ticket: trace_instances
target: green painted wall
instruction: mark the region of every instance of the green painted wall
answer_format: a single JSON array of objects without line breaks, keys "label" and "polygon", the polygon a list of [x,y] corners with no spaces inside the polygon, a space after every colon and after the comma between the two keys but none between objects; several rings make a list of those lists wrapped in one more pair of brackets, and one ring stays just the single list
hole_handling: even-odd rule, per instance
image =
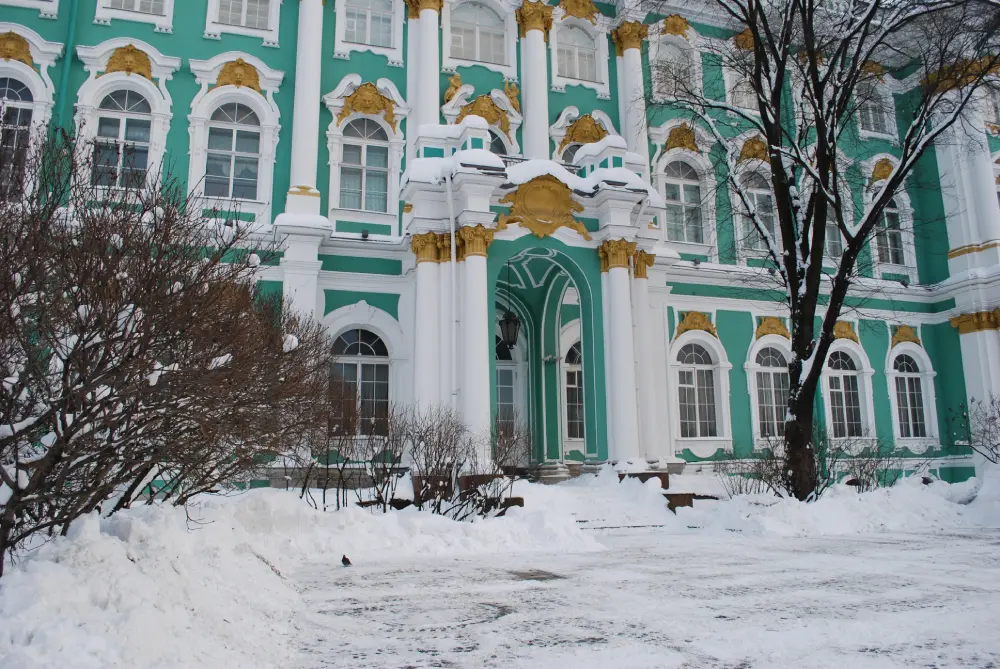
[{"label": "green painted wall", "polygon": [[398,321],[398,306],[400,295],[392,293],[376,293],[326,289],[324,293],[324,315],[342,307],[354,304],[363,300],[369,304],[386,312]]}]

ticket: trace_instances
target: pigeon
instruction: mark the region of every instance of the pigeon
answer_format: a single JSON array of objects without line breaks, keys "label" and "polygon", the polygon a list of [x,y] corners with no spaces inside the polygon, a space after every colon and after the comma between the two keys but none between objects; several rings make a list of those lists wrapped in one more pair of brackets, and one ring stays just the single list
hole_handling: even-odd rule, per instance
[{"label": "pigeon", "polygon": [[349,559],[346,555],[346,554],[342,556],[342,561],[341,559],[342,564],[344,567],[348,567],[352,565],[351,561]]}]

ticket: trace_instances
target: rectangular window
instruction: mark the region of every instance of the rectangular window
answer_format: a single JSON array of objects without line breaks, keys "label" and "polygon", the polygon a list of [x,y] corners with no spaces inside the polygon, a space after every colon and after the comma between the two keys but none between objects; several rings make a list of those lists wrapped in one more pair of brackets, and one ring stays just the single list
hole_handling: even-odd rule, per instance
[{"label": "rectangular window", "polygon": [[[749,196],[754,205],[758,221],[769,234],[774,242],[777,243],[776,234],[773,197],[770,193],[758,192],[752,192]],[[745,243],[748,249],[755,251],[767,252],[768,248],[765,238],[758,230],[751,215],[744,216],[745,224]]]},{"label": "rectangular window", "polygon": [[218,23],[257,29],[269,29],[270,0],[219,0]]},{"label": "rectangular window", "polygon": [[858,377],[853,375],[831,376],[829,380],[830,399],[834,438],[862,437],[862,429]]},{"label": "rectangular window", "polygon": [[257,198],[260,134],[255,132],[214,127],[209,129],[206,167],[205,196],[253,200]]},{"label": "rectangular window", "polygon": [[165,0],[107,0],[107,6],[112,9],[117,9],[147,14],[165,15]]},{"label": "rectangular window", "polygon": [[572,370],[566,372],[566,383],[567,437],[571,439],[584,439],[584,412],[583,389],[583,376],[580,370]]},{"label": "rectangular window", "polygon": [[514,427],[515,415],[515,399],[514,392],[515,374],[514,370],[508,367],[503,368],[498,367],[496,371],[496,387],[497,399],[496,403],[497,419],[497,428],[511,434]]},{"label": "rectangular window", "polygon": [[712,369],[683,369],[678,371],[678,392],[681,427],[681,436],[685,438],[708,437],[717,437],[714,389],[714,374]]},{"label": "rectangular window", "polygon": [[384,47],[392,47],[392,33],[393,9],[392,0],[348,0],[345,14],[346,24],[344,40],[349,42]]},{"label": "rectangular window", "polygon": [[886,210],[883,214],[881,222],[876,231],[876,247],[879,262],[884,264],[905,265],[905,258],[902,231],[898,212]]},{"label": "rectangular window", "polygon": [[825,250],[825,255],[830,258],[838,259],[843,254],[843,248],[842,237],[837,223],[828,221],[826,225]]},{"label": "rectangular window", "polygon": [[926,437],[926,428],[923,405],[921,382],[920,378],[914,377],[897,377],[895,381],[899,420],[899,430],[901,438],[919,438]]}]

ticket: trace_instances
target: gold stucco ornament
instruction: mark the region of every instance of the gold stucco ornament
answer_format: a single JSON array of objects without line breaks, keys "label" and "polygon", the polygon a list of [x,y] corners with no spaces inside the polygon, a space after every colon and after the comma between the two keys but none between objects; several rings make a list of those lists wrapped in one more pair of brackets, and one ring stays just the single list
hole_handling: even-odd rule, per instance
[{"label": "gold stucco ornament", "polygon": [[461,75],[457,72],[449,78],[449,86],[444,95],[444,101],[446,104],[453,99],[462,85]]},{"label": "gold stucco ornament", "polygon": [[474,256],[487,256],[488,248],[494,240],[494,230],[479,224],[475,226],[463,226],[458,231],[459,238],[463,241],[464,251],[464,257],[467,258]]},{"label": "gold stucco ornament", "polygon": [[584,207],[572,199],[570,188],[552,175],[542,175],[522,184],[515,190],[505,195],[498,203],[512,206],[510,212],[498,217],[498,229],[505,229],[508,225],[516,223],[533,233],[536,237],[541,238],[551,235],[559,228],[566,227],[576,231],[586,240],[592,239],[584,225],[573,218],[573,214],[584,212]]},{"label": "gold stucco ornament", "polygon": [[261,93],[259,73],[255,67],[241,58],[236,59],[238,60],[226,62],[221,69],[218,77],[215,86],[233,85],[239,87],[246,87]]},{"label": "gold stucco ornament", "polygon": [[524,38],[529,30],[539,30],[543,32],[546,42],[553,23],[553,7],[542,1],[534,2],[525,0],[515,12],[516,19],[519,26],[520,37]]},{"label": "gold stucco ornament", "polygon": [[741,148],[737,162],[740,163],[752,160],[768,161],[768,155],[767,145],[763,138],[758,135],[747,139]]},{"label": "gold stucco ornament", "polygon": [[704,312],[691,311],[685,313],[676,330],[675,339],[686,332],[695,330],[700,331],[705,331],[718,338],[716,327]]},{"label": "gold stucco ornament", "polygon": [[438,261],[438,235],[432,231],[426,233],[416,234],[411,237],[411,249],[415,255],[417,263]]},{"label": "gold stucco ornament", "polygon": [[368,82],[361,85],[352,93],[344,98],[344,105],[337,117],[337,125],[340,126],[345,119],[353,113],[359,113],[371,115],[384,114],[385,121],[396,131],[397,122],[395,116],[395,103],[389,98],[379,92],[374,83]]},{"label": "gold stucco ornament", "polygon": [[921,342],[915,330],[912,326],[905,325],[901,325],[896,327],[891,340],[891,347],[895,347],[897,345],[904,342],[913,343],[919,346]]},{"label": "gold stucco ornament", "polygon": [[610,239],[603,242],[598,249],[598,253],[602,264],[602,271],[608,271],[615,268],[622,268],[627,269],[631,258],[635,256],[637,248],[636,242],[623,239]]},{"label": "gold stucco ornament", "polygon": [[845,321],[837,321],[834,326],[833,335],[835,339],[848,339],[859,344],[859,339],[857,334],[854,329],[853,325],[849,322]]},{"label": "gold stucco ornament", "polygon": [[642,41],[648,37],[649,25],[634,21],[627,21],[620,24],[617,28],[612,31],[612,37],[616,47],[616,56],[623,56],[625,50],[632,49],[640,49]]},{"label": "gold stucco ornament", "polygon": [[876,162],[872,172],[871,179],[872,183],[886,179],[891,175],[894,168],[893,163],[887,158],[883,158]]},{"label": "gold stucco ornament", "polygon": [[666,150],[678,149],[686,149],[695,152],[699,151],[696,140],[695,131],[686,123],[673,128],[668,135],[666,142]]},{"label": "gold stucco ornament", "polygon": [[678,36],[687,39],[687,33],[690,27],[688,21],[679,15],[675,14],[664,18],[663,23],[662,34],[666,34]]},{"label": "gold stucco ornament", "polygon": [[755,332],[755,338],[759,338],[766,335],[778,335],[790,340],[791,338],[789,331],[782,318],[771,316],[767,316],[762,318]]},{"label": "gold stucco ornament", "polygon": [[509,117],[506,111],[500,108],[490,95],[481,95],[463,107],[460,112],[455,121],[456,124],[461,123],[463,119],[470,115],[478,116],[486,120],[489,124],[500,128],[505,135],[510,139],[510,124]]},{"label": "gold stucco ornament", "polygon": [[519,114],[521,113],[520,101],[519,100],[520,90],[516,83],[510,80],[505,80],[504,85],[504,92],[513,109]]},{"label": "gold stucco ornament", "polygon": [[105,69],[105,74],[116,72],[124,72],[129,75],[136,74],[152,80],[151,63],[148,55],[132,44],[128,44],[114,50]]},{"label": "gold stucco ornament", "polygon": [[407,8],[407,15],[409,19],[418,19],[421,11],[425,9],[429,9],[440,13],[442,9],[443,0],[405,0]]},{"label": "gold stucco ornament", "polygon": [[754,36],[749,27],[733,37],[733,44],[739,49],[745,51],[752,51],[754,48]]},{"label": "gold stucco ornament", "polygon": [[572,143],[576,143],[587,144],[597,142],[603,139],[608,135],[607,130],[603,127],[589,114],[585,114],[572,123],[567,129],[566,134],[560,143],[558,150],[561,154],[565,147]]},{"label": "gold stucco ornament", "polygon": [[641,250],[636,252],[633,261],[633,274],[635,279],[648,279],[648,268],[654,266],[656,255]]},{"label": "gold stucco ornament", "polygon": [[951,318],[950,322],[953,327],[957,328],[960,335],[969,334],[983,331],[994,330],[1000,330],[1000,308],[989,311],[962,314],[958,316]]},{"label": "gold stucco ornament", "polygon": [[564,10],[566,16],[578,18],[590,21],[592,24],[596,25],[599,11],[592,0],[560,0],[558,6]]},{"label": "gold stucco ornament", "polygon": [[33,66],[33,60],[30,52],[30,48],[29,44],[25,38],[12,31],[0,35],[0,59],[7,60],[12,60],[24,63],[29,66]]}]

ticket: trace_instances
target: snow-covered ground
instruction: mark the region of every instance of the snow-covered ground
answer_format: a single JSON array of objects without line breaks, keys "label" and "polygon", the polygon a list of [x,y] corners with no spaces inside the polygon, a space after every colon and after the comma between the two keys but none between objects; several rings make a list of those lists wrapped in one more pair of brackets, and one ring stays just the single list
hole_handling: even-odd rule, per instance
[{"label": "snow-covered ground", "polygon": [[[89,518],[13,567],[0,581],[0,667],[7,669],[146,668],[493,667],[843,667],[983,667],[1000,665],[1000,641],[994,628],[1000,609],[1000,479],[988,479],[976,501],[965,506],[977,484],[924,486],[914,479],[864,496],[839,488],[811,506],[764,497],[702,503],[675,516],[666,509],[655,483],[618,482],[611,472],[554,486],[518,484],[527,505],[504,518],[475,523],[457,523],[412,510],[384,515],[358,510],[322,513],[309,509],[295,494],[264,489],[231,499],[207,500],[188,510],[141,508],[103,520]],[[339,565],[344,552],[355,562],[348,570]],[[711,490],[711,478],[687,482]]]}]

